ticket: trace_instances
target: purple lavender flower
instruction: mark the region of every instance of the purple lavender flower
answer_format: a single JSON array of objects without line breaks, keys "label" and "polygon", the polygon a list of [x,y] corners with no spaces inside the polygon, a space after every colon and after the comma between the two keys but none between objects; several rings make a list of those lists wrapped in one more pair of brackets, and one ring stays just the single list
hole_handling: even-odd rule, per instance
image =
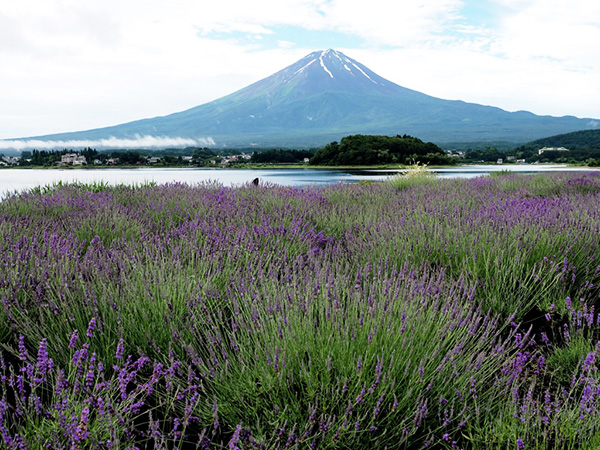
[{"label": "purple lavender flower", "polygon": [[36,366],[38,370],[39,376],[35,381],[39,383],[46,380],[46,376],[47,372],[51,370],[53,366],[53,360],[48,356],[47,345],[47,339],[43,338],[40,342],[38,350],[37,361]]},{"label": "purple lavender flower", "polygon": [[364,396],[366,392],[367,391],[363,388],[359,394],[356,398],[355,402],[358,404],[358,403],[362,403],[363,399],[364,401]]},{"label": "purple lavender flower", "polygon": [[90,407],[86,406],[81,413],[80,419],[75,431],[75,435],[73,437],[76,442],[80,442],[85,440],[89,437],[88,428],[89,412],[89,408]]},{"label": "purple lavender flower", "polygon": [[242,427],[241,423],[237,425],[235,430],[227,446],[229,449],[234,450],[239,450],[239,447],[236,445],[239,443],[240,439],[240,433],[242,429]]},{"label": "purple lavender flower", "polygon": [[119,341],[116,352],[115,357],[117,359],[122,359],[124,350],[124,342],[122,338]]},{"label": "purple lavender flower", "polygon": [[27,357],[27,352],[24,341],[24,336],[21,334],[19,337],[18,347],[19,351],[19,359],[22,361],[26,361]]},{"label": "purple lavender flower", "polygon": [[585,373],[591,372],[590,371],[594,365],[596,356],[596,352],[590,352],[586,357],[586,358],[583,364],[582,371]]},{"label": "purple lavender flower", "polygon": [[95,328],[96,324],[96,318],[92,318],[89,323],[88,326],[87,332],[86,334],[88,338],[92,338],[93,334],[92,334]]},{"label": "purple lavender flower", "polygon": [[74,349],[77,341],[78,339],[78,329],[75,329],[72,334],[70,338],[70,340],[68,346],[69,349]]},{"label": "purple lavender flower", "polygon": [[218,408],[218,406],[216,402],[215,402],[212,409],[213,413],[212,415],[213,419],[213,432],[214,434],[219,427]]}]

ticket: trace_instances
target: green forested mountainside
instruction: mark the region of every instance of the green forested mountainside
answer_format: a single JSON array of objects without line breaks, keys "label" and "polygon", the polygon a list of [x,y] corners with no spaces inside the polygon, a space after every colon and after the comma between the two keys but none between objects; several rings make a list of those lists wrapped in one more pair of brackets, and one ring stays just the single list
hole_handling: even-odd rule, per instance
[{"label": "green forested mountainside", "polygon": [[[567,163],[600,165],[600,130],[586,130],[564,134],[556,135],[532,141],[510,149],[493,146],[487,146],[483,148],[474,148],[466,150],[465,162],[495,162],[500,159],[512,160],[523,160],[528,163],[538,162]],[[545,147],[557,148],[564,147],[569,151],[544,151],[541,155],[539,151]]]},{"label": "green forested mountainside", "polygon": [[523,145],[523,147],[534,147],[538,148],[547,147],[565,147],[571,149],[576,149],[585,147],[596,148],[600,148],[600,129],[595,129],[593,130],[585,130],[564,134],[557,135],[535,140]]}]

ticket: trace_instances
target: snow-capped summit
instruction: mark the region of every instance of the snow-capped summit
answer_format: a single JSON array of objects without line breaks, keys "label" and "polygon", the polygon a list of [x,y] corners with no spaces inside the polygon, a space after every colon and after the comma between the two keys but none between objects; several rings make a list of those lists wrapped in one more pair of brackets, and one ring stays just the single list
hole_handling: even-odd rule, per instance
[{"label": "snow-capped summit", "polygon": [[247,146],[254,142],[261,146],[308,147],[323,145],[351,134],[382,134],[386,135],[407,134],[438,143],[449,142],[499,141],[524,142],[542,137],[590,128],[590,120],[571,117],[542,117],[522,111],[513,113],[492,107],[439,99],[400,86],[381,77],[365,66],[336,50],[328,49],[311,53],[295,63],[268,77],[227,96],[182,112],[101,129],[41,137],[46,140],[61,139],[104,139],[109,137],[130,138],[141,135],[192,138],[196,139],[209,137],[220,146]]},{"label": "snow-capped summit", "polygon": [[[317,71],[322,70],[332,81],[337,79],[337,83],[346,82],[354,84],[366,82],[384,86],[386,82],[381,78],[366,67],[356,61],[351,59],[342,53],[332,49],[327,49],[329,50],[313,52],[293,65],[277,73],[283,76],[285,81],[291,81],[297,77],[306,77],[315,76]],[[301,67],[296,70],[299,65]]]},{"label": "snow-capped summit", "polygon": [[401,90],[410,92],[382,78],[365,66],[340,52],[330,49],[311,53],[295,63],[272,75],[242,90],[254,94],[261,91],[266,91],[272,95],[279,89],[284,89],[287,95],[291,95],[295,97],[313,94],[325,91],[338,92],[371,93],[375,90],[388,94]]}]

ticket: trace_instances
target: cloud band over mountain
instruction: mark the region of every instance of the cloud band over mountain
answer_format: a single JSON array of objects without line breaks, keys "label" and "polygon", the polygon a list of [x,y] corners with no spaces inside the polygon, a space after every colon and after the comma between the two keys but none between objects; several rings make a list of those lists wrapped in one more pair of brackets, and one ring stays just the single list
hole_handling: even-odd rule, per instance
[{"label": "cloud band over mountain", "polygon": [[142,135],[137,135],[133,138],[121,138],[111,137],[104,139],[49,140],[33,139],[7,140],[0,140],[0,149],[12,149],[16,150],[37,149],[42,149],[83,148],[87,147],[98,148],[125,149],[163,147],[179,147],[212,146],[217,145],[212,137],[191,138]]}]

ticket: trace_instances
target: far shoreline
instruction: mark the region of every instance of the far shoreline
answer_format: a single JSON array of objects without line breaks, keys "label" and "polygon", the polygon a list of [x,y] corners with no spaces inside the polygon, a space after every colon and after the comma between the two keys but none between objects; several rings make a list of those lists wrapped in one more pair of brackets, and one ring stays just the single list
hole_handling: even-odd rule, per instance
[{"label": "far shoreline", "polygon": [[[298,170],[302,169],[309,170],[407,170],[411,165],[395,164],[369,165],[347,165],[333,166],[298,164],[239,164],[234,166],[220,167],[216,166],[172,165],[154,165],[150,166],[144,165],[114,165],[108,166],[104,165],[90,166],[30,166],[32,165],[20,166],[16,165],[10,166],[0,166],[0,170],[22,169],[25,170],[56,170],[60,171],[81,170],[99,171],[106,170],[122,169],[127,170],[138,169],[142,170],[147,169],[190,169],[213,170],[276,170],[293,169]],[[510,172],[512,167],[529,167],[562,166],[570,168],[583,168],[595,169],[596,167],[583,164],[566,163],[516,164],[506,163],[501,165],[491,162],[480,162],[478,163],[464,163],[448,165],[427,165],[427,168],[432,170],[440,169],[478,166],[495,167]]]}]

